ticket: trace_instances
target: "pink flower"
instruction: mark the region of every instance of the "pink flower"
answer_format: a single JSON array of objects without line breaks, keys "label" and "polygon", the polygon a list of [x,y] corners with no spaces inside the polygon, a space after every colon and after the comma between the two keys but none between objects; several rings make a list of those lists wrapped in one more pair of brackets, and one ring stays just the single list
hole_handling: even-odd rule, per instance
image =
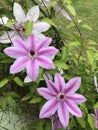
[{"label": "pink flower", "polygon": [[95,112],[95,116],[94,114],[95,120],[95,127],[98,128],[98,109],[95,108],[94,110]]},{"label": "pink flower", "polygon": [[27,74],[33,81],[37,81],[36,80],[38,76],[39,70],[39,66],[40,66],[47,69],[54,69],[55,67],[51,59],[51,56],[54,56],[58,51],[57,49],[51,46],[48,45],[51,43],[52,39],[50,38],[46,38],[42,41],[38,42],[36,42],[37,40],[35,36],[33,35],[31,35],[27,40],[26,42],[22,40],[18,39],[13,42],[13,46],[11,47],[6,48],[4,51],[7,55],[11,57],[16,59],[13,65],[11,65],[10,69],[10,73],[15,74],[13,73],[17,73],[21,71],[26,68]]},{"label": "pink flower", "polygon": [[86,101],[86,98],[83,96],[79,94],[75,93],[79,88],[80,87],[81,79],[80,77],[72,78],[69,82],[65,84],[64,78],[59,74],[55,74],[54,82],[53,82],[50,80],[48,80],[46,81],[48,88],[43,88],[45,87],[39,88],[37,90],[39,93],[41,95],[48,100],[42,108],[40,112],[40,113],[39,117],[42,118],[47,118],[54,114],[56,111],[58,114],[58,116],[60,121],[64,127],[67,127],[69,122],[69,112],[73,114],[74,116],[78,117],[82,117],[82,113],[78,106],[76,105],[82,103]]}]

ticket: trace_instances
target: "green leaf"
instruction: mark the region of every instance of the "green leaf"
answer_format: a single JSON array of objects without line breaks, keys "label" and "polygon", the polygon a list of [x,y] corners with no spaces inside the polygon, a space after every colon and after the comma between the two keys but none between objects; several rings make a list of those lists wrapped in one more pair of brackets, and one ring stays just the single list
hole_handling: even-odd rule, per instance
[{"label": "green leaf", "polygon": [[58,60],[54,61],[54,63],[56,67],[61,68],[65,70],[69,69],[69,68],[65,62],[63,61]]},{"label": "green leaf", "polygon": [[71,4],[68,4],[67,7],[72,15],[75,16],[76,16],[76,12],[74,8]]},{"label": "green leaf", "polygon": [[82,44],[78,41],[73,41],[75,42],[71,42],[67,45],[71,47],[72,47],[81,45]]},{"label": "green leaf", "polygon": [[97,101],[95,105],[94,103],[94,108],[97,108],[98,110],[98,103]]},{"label": "green leaf", "polygon": [[29,36],[31,34],[33,26],[33,22],[31,21],[27,21],[25,24],[25,30],[26,36]]},{"label": "green leaf", "polygon": [[21,79],[18,77],[16,77],[12,80],[14,80],[16,84],[22,87],[23,87],[23,83]]},{"label": "green leaf", "polygon": [[7,100],[5,96],[2,100],[2,101],[1,105],[3,110],[5,110],[7,105]]},{"label": "green leaf", "polygon": [[55,23],[50,19],[45,17],[44,19],[43,17],[43,21],[49,23],[49,24],[54,26],[57,27]]},{"label": "green leaf", "polygon": [[0,81],[0,88],[4,87],[8,82],[10,80],[6,79],[2,79],[4,80]]},{"label": "green leaf", "polygon": [[12,107],[15,111],[16,109],[16,104],[14,100],[11,96],[8,96],[7,98],[7,102],[11,108]]},{"label": "green leaf", "polygon": [[31,94],[29,93],[28,93],[20,100],[25,101],[31,98]]},{"label": "green leaf", "polygon": [[92,29],[89,25],[85,24],[83,24],[82,27],[91,31],[92,31]]},{"label": "green leaf", "polygon": [[82,128],[86,128],[86,122],[84,118],[76,118],[78,122],[81,126]]},{"label": "green leaf", "polygon": [[89,124],[92,129],[93,130],[95,130],[95,122],[94,117],[90,114],[88,114],[88,119],[87,119]]},{"label": "green leaf", "polygon": [[29,103],[34,103],[32,104],[38,103],[43,99],[40,97],[36,97],[32,99],[31,99]]}]

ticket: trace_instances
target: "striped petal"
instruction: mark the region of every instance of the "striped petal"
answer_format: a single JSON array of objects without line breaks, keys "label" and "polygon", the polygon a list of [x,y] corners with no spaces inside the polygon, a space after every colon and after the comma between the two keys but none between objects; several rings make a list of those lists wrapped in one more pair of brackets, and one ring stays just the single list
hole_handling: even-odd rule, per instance
[{"label": "striped petal", "polygon": [[43,48],[37,53],[40,55],[51,56],[55,55],[58,51],[59,50],[53,47],[49,47],[47,48]]},{"label": "striped petal", "polygon": [[36,49],[36,43],[37,39],[36,39],[35,35],[30,35],[30,36],[27,40],[28,49]]},{"label": "striped petal", "polygon": [[59,105],[58,110],[58,114],[60,121],[64,127],[67,127],[69,122],[69,113],[67,109],[66,108],[66,104],[65,106],[64,102],[61,102]]},{"label": "striped petal", "polygon": [[38,52],[41,48],[45,47],[48,47],[49,45],[52,41],[52,39],[50,38],[46,38],[38,44],[37,48]]},{"label": "striped petal", "polygon": [[24,56],[28,55],[26,54],[28,53],[24,50],[20,48],[20,49],[16,47],[6,47],[8,48],[4,49],[4,52],[10,57],[14,58],[18,58]]},{"label": "striped petal", "polygon": [[47,118],[54,114],[56,111],[58,106],[58,102],[57,102],[56,98],[54,98],[52,99],[45,103],[45,104],[42,108],[40,112],[40,113],[39,117],[42,118]]},{"label": "striped petal", "polygon": [[76,104],[77,103],[75,103],[71,100],[70,99],[66,99],[64,103],[65,103],[66,107],[70,113],[71,113],[77,117],[82,117],[82,113],[80,109]]},{"label": "striped petal", "polygon": [[81,82],[81,78],[79,77],[75,77],[77,78],[73,78],[70,80],[69,81],[66,85],[65,90],[64,90],[66,94],[72,94],[78,90],[80,86]]},{"label": "striped petal", "polygon": [[38,93],[46,99],[49,100],[47,99],[52,99],[53,98],[53,94],[51,92],[48,88],[42,88],[44,87],[40,88],[37,89]]},{"label": "striped petal", "polygon": [[86,98],[83,96],[79,94],[75,94],[73,95],[69,95],[67,96],[66,94],[66,98],[72,100],[76,102],[74,103],[80,104],[86,101]]},{"label": "striped petal", "polygon": [[52,61],[52,60],[47,57],[43,56],[38,56],[37,59],[40,66],[47,69],[54,69],[55,67]]},{"label": "striped petal", "polygon": [[18,73],[19,72],[25,68],[28,61],[28,57],[21,57],[16,60],[15,61],[13,65],[11,65],[10,69],[10,73],[15,74],[13,73]]},{"label": "striped petal", "polygon": [[20,48],[26,50],[24,51],[28,51],[28,47],[27,43],[26,43],[21,39],[16,39],[13,43],[14,46],[20,49]]},{"label": "striped petal", "polygon": [[35,60],[29,60],[29,62],[28,62],[26,67],[27,71],[27,75],[33,80],[31,81],[36,81],[39,73],[39,65],[37,61]]},{"label": "striped petal", "polygon": [[59,91],[57,87],[55,85],[51,80],[46,80],[47,85],[50,91],[53,95],[57,95]]},{"label": "striped petal", "polygon": [[55,78],[54,78],[56,86],[58,87],[59,91],[63,91],[65,86],[65,82],[63,77],[59,74],[57,74],[59,73],[55,74]]}]

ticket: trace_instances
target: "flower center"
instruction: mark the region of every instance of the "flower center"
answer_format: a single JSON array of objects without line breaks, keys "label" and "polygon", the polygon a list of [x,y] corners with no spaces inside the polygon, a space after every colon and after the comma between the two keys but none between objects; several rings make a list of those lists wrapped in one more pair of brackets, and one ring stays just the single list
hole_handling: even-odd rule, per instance
[{"label": "flower center", "polygon": [[35,52],[33,49],[31,51],[30,49],[29,56],[32,60],[33,59],[36,57],[36,50]]},{"label": "flower center", "polygon": [[65,94],[64,93],[60,93],[57,95],[57,99],[60,101],[64,100],[65,98]]},{"label": "flower center", "polygon": [[33,57],[35,55],[35,51],[34,50],[30,50],[30,55]]}]

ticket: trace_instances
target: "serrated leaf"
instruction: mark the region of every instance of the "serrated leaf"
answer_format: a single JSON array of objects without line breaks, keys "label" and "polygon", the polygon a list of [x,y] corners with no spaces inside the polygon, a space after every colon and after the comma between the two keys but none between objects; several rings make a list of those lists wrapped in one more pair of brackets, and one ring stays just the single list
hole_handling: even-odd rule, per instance
[{"label": "serrated leaf", "polygon": [[33,22],[31,21],[26,21],[25,26],[25,32],[26,36],[29,36],[31,34],[33,26]]},{"label": "serrated leaf", "polygon": [[88,119],[87,119],[89,124],[92,129],[93,130],[95,129],[95,122],[94,117],[90,114],[88,114]]},{"label": "serrated leaf", "polygon": [[72,15],[75,16],[76,16],[76,12],[74,8],[71,4],[68,4],[67,7]]},{"label": "serrated leaf", "polygon": [[69,69],[68,65],[65,65],[67,64],[63,61],[57,60],[55,61],[54,62],[54,63],[56,67],[61,68],[65,70]]},{"label": "serrated leaf", "polygon": [[51,19],[47,18],[43,18],[43,21],[49,23],[49,24],[55,26],[53,27],[58,27],[56,25]]},{"label": "serrated leaf", "polygon": [[8,82],[10,80],[6,79],[2,79],[4,80],[0,81],[0,88],[4,87]]},{"label": "serrated leaf", "polygon": [[29,103],[34,103],[32,104],[38,103],[43,99],[40,97],[36,97],[32,99],[31,99]]},{"label": "serrated leaf", "polygon": [[23,87],[23,83],[21,79],[18,77],[16,77],[12,80],[14,80],[16,84],[22,87]]}]

